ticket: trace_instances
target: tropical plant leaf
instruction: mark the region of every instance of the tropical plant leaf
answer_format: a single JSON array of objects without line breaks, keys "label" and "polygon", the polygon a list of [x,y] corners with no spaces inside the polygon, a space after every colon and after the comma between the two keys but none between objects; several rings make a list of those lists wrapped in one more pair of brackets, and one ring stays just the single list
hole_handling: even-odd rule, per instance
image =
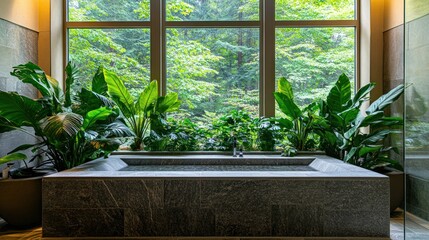
[{"label": "tropical plant leaf", "polygon": [[17,126],[12,122],[0,115],[0,133],[2,133],[17,130],[18,126]]},{"label": "tropical plant leaf", "polygon": [[165,97],[162,97],[158,98],[156,111],[160,113],[171,112],[173,112],[179,110],[180,106],[180,102],[178,99],[178,94],[174,92],[170,92],[172,93],[168,93]]},{"label": "tropical plant leaf", "polygon": [[14,153],[1,157],[0,158],[0,164],[2,164],[13,161],[20,160],[24,160],[28,157],[25,154],[21,153]]},{"label": "tropical plant leaf", "polygon": [[383,130],[375,132],[370,134],[363,140],[361,144],[368,145],[379,143],[380,141],[385,139],[391,132],[391,130],[386,129],[388,130]]},{"label": "tropical plant leaf", "polygon": [[353,107],[360,107],[363,101],[364,102],[368,97],[368,95],[372,90],[375,86],[377,84],[373,83],[370,83],[366,85],[359,89],[353,99]]},{"label": "tropical plant leaf", "polygon": [[294,99],[294,96],[292,86],[290,82],[285,79],[287,78],[282,77],[278,80],[278,92],[282,93],[289,97],[290,99]]},{"label": "tropical plant leaf", "polygon": [[293,122],[287,119],[283,118],[276,118],[276,121],[279,123],[280,127],[287,129],[291,129],[293,126]]},{"label": "tropical plant leaf", "polygon": [[401,84],[400,85],[391,90],[387,93],[383,95],[371,104],[366,111],[368,115],[375,112],[381,111],[395,101],[400,97],[404,90],[404,86],[405,85]]},{"label": "tropical plant leaf", "polygon": [[121,121],[118,120],[111,123],[106,126],[105,131],[107,136],[105,137],[126,137],[135,136],[133,132]]},{"label": "tropical plant leaf", "polygon": [[65,94],[65,100],[64,107],[68,107],[71,106],[72,103],[71,98],[71,92],[73,83],[75,82],[77,78],[78,70],[75,65],[70,62],[69,61],[65,69],[66,77],[66,82],[65,80],[66,85]]},{"label": "tropical plant leaf", "polygon": [[144,90],[140,95],[139,98],[137,105],[138,107],[142,112],[147,111],[148,107],[157,100],[158,96],[158,84],[156,80],[153,80]]},{"label": "tropical plant leaf", "polygon": [[37,144],[24,144],[17,147],[8,153],[9,154],[15,153],[21,151],[28,150],[26,149],[32,148],[38,146],[40,146],[40,143],[35,143]]},{"label": "tropical plant leaf", "polygon": [[327,103],[331,111],[338,113],[339,112],[343,112],[351,98],[351,87],[349,78],[344,74],[342,74],[337,81],[334,86],[330,91],[327,97]]},{"label": "tropical plant leaf", "polygon": [[105,79],[104,68],[101,66],[100,66],[97,71],[93,78],[92,83],[92,91],[96,93],[100,94],[104,96],[107,96],[108,91],[108,87]]},{"label": "tropical plant leaf", "polygon": [[106,120],[113,112],[112,110],[108,109],[106,107],[102,107],[88,112],[84,118],[82,128],[83,129],[85,130],[91,128],[97,121],[102,120]]},{"label": "tropical plant leaf", "polygon": [[51,97],[53,94],[52,89],[53,89],[44,72],[40,67],[35,64],[31,62],[27,62],[29,63],[19,65],[12,68],[15,69],[11,73],[11,75],[16,77],[22,81],[22,82],[31,84],[32,85],[38,90],[39,90],[42,95],[46,97],[46,96]]},{"label": "tropical plant leaf", "polygon": [[52,139],[59,140],[65,139],[69,139],[70,137],[74,136],[78,133],[82,126],[83,120],[81,115],[74,113],[69,112],[65,112],[52,116],[48,117],[42,121],[43,131],[45,135]]},{"label": "tropical plant leaf", "polygon": [[360,149],[358,153],[359,158],[360,157],[364,157],[363,156],[369,153],[377,152],[381,150],[384,147],[381,145],[374,145],[372,146],[365,146]]},{"label": "tropical plant leaf", "polygon": [[82,115],[86,115],[89,111],[105,106],[103,107],[113,108],[116,104],[111,100],[105,96],[104,96],[93,91],[88,90],[84,88],[82,88],[80,94],[79,92],[79,97],[81,100],[81,105],[79,106],[80,114],[82,111]]},{"label": "tropical plant leaf", "polygon": [[282,93],[278,92],[275,92],[274,95],[277,102],[281,111],[292,120],[294,120],[296,119],[302,115],[302,113],[298,106],[295,104],[293,100],[286,95]]},{"label": "tropical plant leaf", "polygon": [[127,89],[122,81],[118,78],[116,74],[112,72],[105,69],[104,70],[104,77],[108,87],[108,91],[113,100],[114,100],[120,109],[123,114],[128,117],[135,114],[134,99]]},{"label": "tropical plant leaf", "polygon": [[39,120],[46,116],[46,109],[43,108],[42,104],[27,97],[19,95],[18,93],[10,92],[5,92],[0,90],[0,116],[1,116],[11,122],[16,126],[34,126],[38,125]]},{"label": "tropical plant leaf", "polygon": [[352,147],[349,152],[347,152],[346,156],[344,158],[344,162],[350,162],[351,158],[352,160],[358,150],[358,148],[356,147]]}]

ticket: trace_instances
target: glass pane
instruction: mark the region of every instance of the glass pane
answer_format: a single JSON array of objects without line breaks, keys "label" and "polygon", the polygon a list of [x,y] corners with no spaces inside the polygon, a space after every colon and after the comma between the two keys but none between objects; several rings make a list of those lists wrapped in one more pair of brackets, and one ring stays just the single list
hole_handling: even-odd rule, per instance
[{"label": "glass pane", "polygon": [[150,31],[147,29],[69,29],[69,59],[75,63],[79,67],[80,73],[80,81],[75,84],[74,93],[79,90],[82,86],[89,87],[92,79],[99,66],[101,65],[110,70],[115,72],[120,78],[124,80],[127,87],[135,94],[145,87],[149,83],[150,69]]},{"label": "glass pane", "polygon": [[[429,89],[429,34],[428,30],[429,16],[429,6],[426,1],[405,1],[405,62],[404,66],[405,74],[405,109],[405,171],[406,175],[405,228],[405,239],[409,240],[420,239],[429,239],[429,97],[428,93]],[[402,48],[401,41],[394,39],[389,44],[397,43],[394,50],[398,51]],[[401,66],[400,58],[395,58],[394,67]],[[389,36],[403,36],[401,31],[399,34],[395,33],[389,33]],[[390,32],[396,29],[400,30],[400,27],[388,31]]]},{"label": "glass pane", "polygon": [[346,73],[354,86],[355,70],[355,32],[354,28],[282,28],[276,30],[276,85],[278,77],[284,77],[289,80],[292,84],[298,106],[304,106],[317,99],[325,99],[331,87],[342,73]]},{"label": "glass pane", "polygon": [[187,117],[206,122],[215,117],[233,110],[243,109],[253,116],[258,116],[259,102],[259,30],[246,28],[210,29],[195,28],[191,29],[181,28],[179,29],[167,29],[167,85],[168,91],[174,91],[179,93],[179,97],[182,101],[182,111],[178,114],[180,118]]},{"label": "glass pane", "polygon": [[236,21],[255,20],[259,20],[259,0],[166,0],[166,16],[168,21]]},{"label": "glass pane", "polygon": [[355,19],[355,0],[292,0],[275,0],[276,16],[276,20],[351,20]]},{"label": "glass pane", "polygon": [[149,20],[150,16],[150,0],[68,0],[68,20],[71,21],[145,21]]}]

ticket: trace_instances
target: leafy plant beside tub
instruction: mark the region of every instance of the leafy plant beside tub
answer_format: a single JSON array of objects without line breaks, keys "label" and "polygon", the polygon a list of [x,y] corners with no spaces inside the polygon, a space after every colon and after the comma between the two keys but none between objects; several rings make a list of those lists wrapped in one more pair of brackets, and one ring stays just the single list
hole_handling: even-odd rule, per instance
[{"label": "leafy plant beside tub", "polygon": [[64,93],[56,80],[45,74],[41,68],[31,62],[23,65],[16,66],[11,74],[23,82],[34,86],[40,92],[41,97],[37,99],[32,99],[14,92],[0,91],[0,133],[14,131],[20,131],[33,136],[39,141],[34,144],[24,144],[11,151],[10,154],[29,149],[34,153],[31,160],[44,156],[44,163],[51,163],[59,171],[77,166],[87,161],[107,155],[118,148],[120,144],[116,137],[127,136],[131,134],[119,118],[119,111],[110,100],[100,94],[101,90],[95,83],[100,76],[93,77],[93,90],[83,89],[74,100],[70,92],[71,87],[78,75],[76,68],[70,62],[66,68],[66,92]]}]

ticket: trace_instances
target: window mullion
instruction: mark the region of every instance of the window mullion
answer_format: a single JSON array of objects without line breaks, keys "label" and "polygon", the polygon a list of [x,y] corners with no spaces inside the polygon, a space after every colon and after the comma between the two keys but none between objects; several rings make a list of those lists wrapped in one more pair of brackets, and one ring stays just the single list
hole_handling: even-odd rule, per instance
[{"label": "window mullion", "polygon": [[273,92],[275,91],[275,0],[262,0],[262,14],[261,21],[262,19],[261,38],[261,69],[262,75],[260,83],[260,114],[267,117],[275,116],[275,104]]},{"label": "window mullion", "polygon": [[163,62],[164,64],[163,57],[164,57],[163,53],[162,28],[163,30],[162,24],[163,20],[162,7],[164,1],[156,0],[150,0],[150,37],[151,51],[150,56],[151,54],[150,60],[151,64],[150,65],[150,75],[151,80],[158,80],[158,91],[162,96],[165,92],[163,91],[165,83],[163,73]]}]

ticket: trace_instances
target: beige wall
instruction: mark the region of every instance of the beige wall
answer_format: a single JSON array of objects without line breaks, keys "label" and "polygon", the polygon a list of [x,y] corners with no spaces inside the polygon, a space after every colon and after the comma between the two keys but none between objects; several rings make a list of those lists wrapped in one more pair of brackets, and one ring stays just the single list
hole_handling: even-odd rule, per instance
[{"label": "beige wall", "polygon": [[386,31],[396,27],[404,23],[404,0],[384,0],[384,31]]},{"label": "beige wall", "polygon": [[50,57],[51,59],[50,16],[50,0],[0,0],[0,18],[1,18],[27,28],[35,31],[39,33],[38,42],[38,65],[44,69],[46,73],[50,74],[51,70],[51,64]]},{"label": "beige wall", "polygon": [[39,0],[0,0],[0,18],[4,19],[35,31],[39,31]]}]

